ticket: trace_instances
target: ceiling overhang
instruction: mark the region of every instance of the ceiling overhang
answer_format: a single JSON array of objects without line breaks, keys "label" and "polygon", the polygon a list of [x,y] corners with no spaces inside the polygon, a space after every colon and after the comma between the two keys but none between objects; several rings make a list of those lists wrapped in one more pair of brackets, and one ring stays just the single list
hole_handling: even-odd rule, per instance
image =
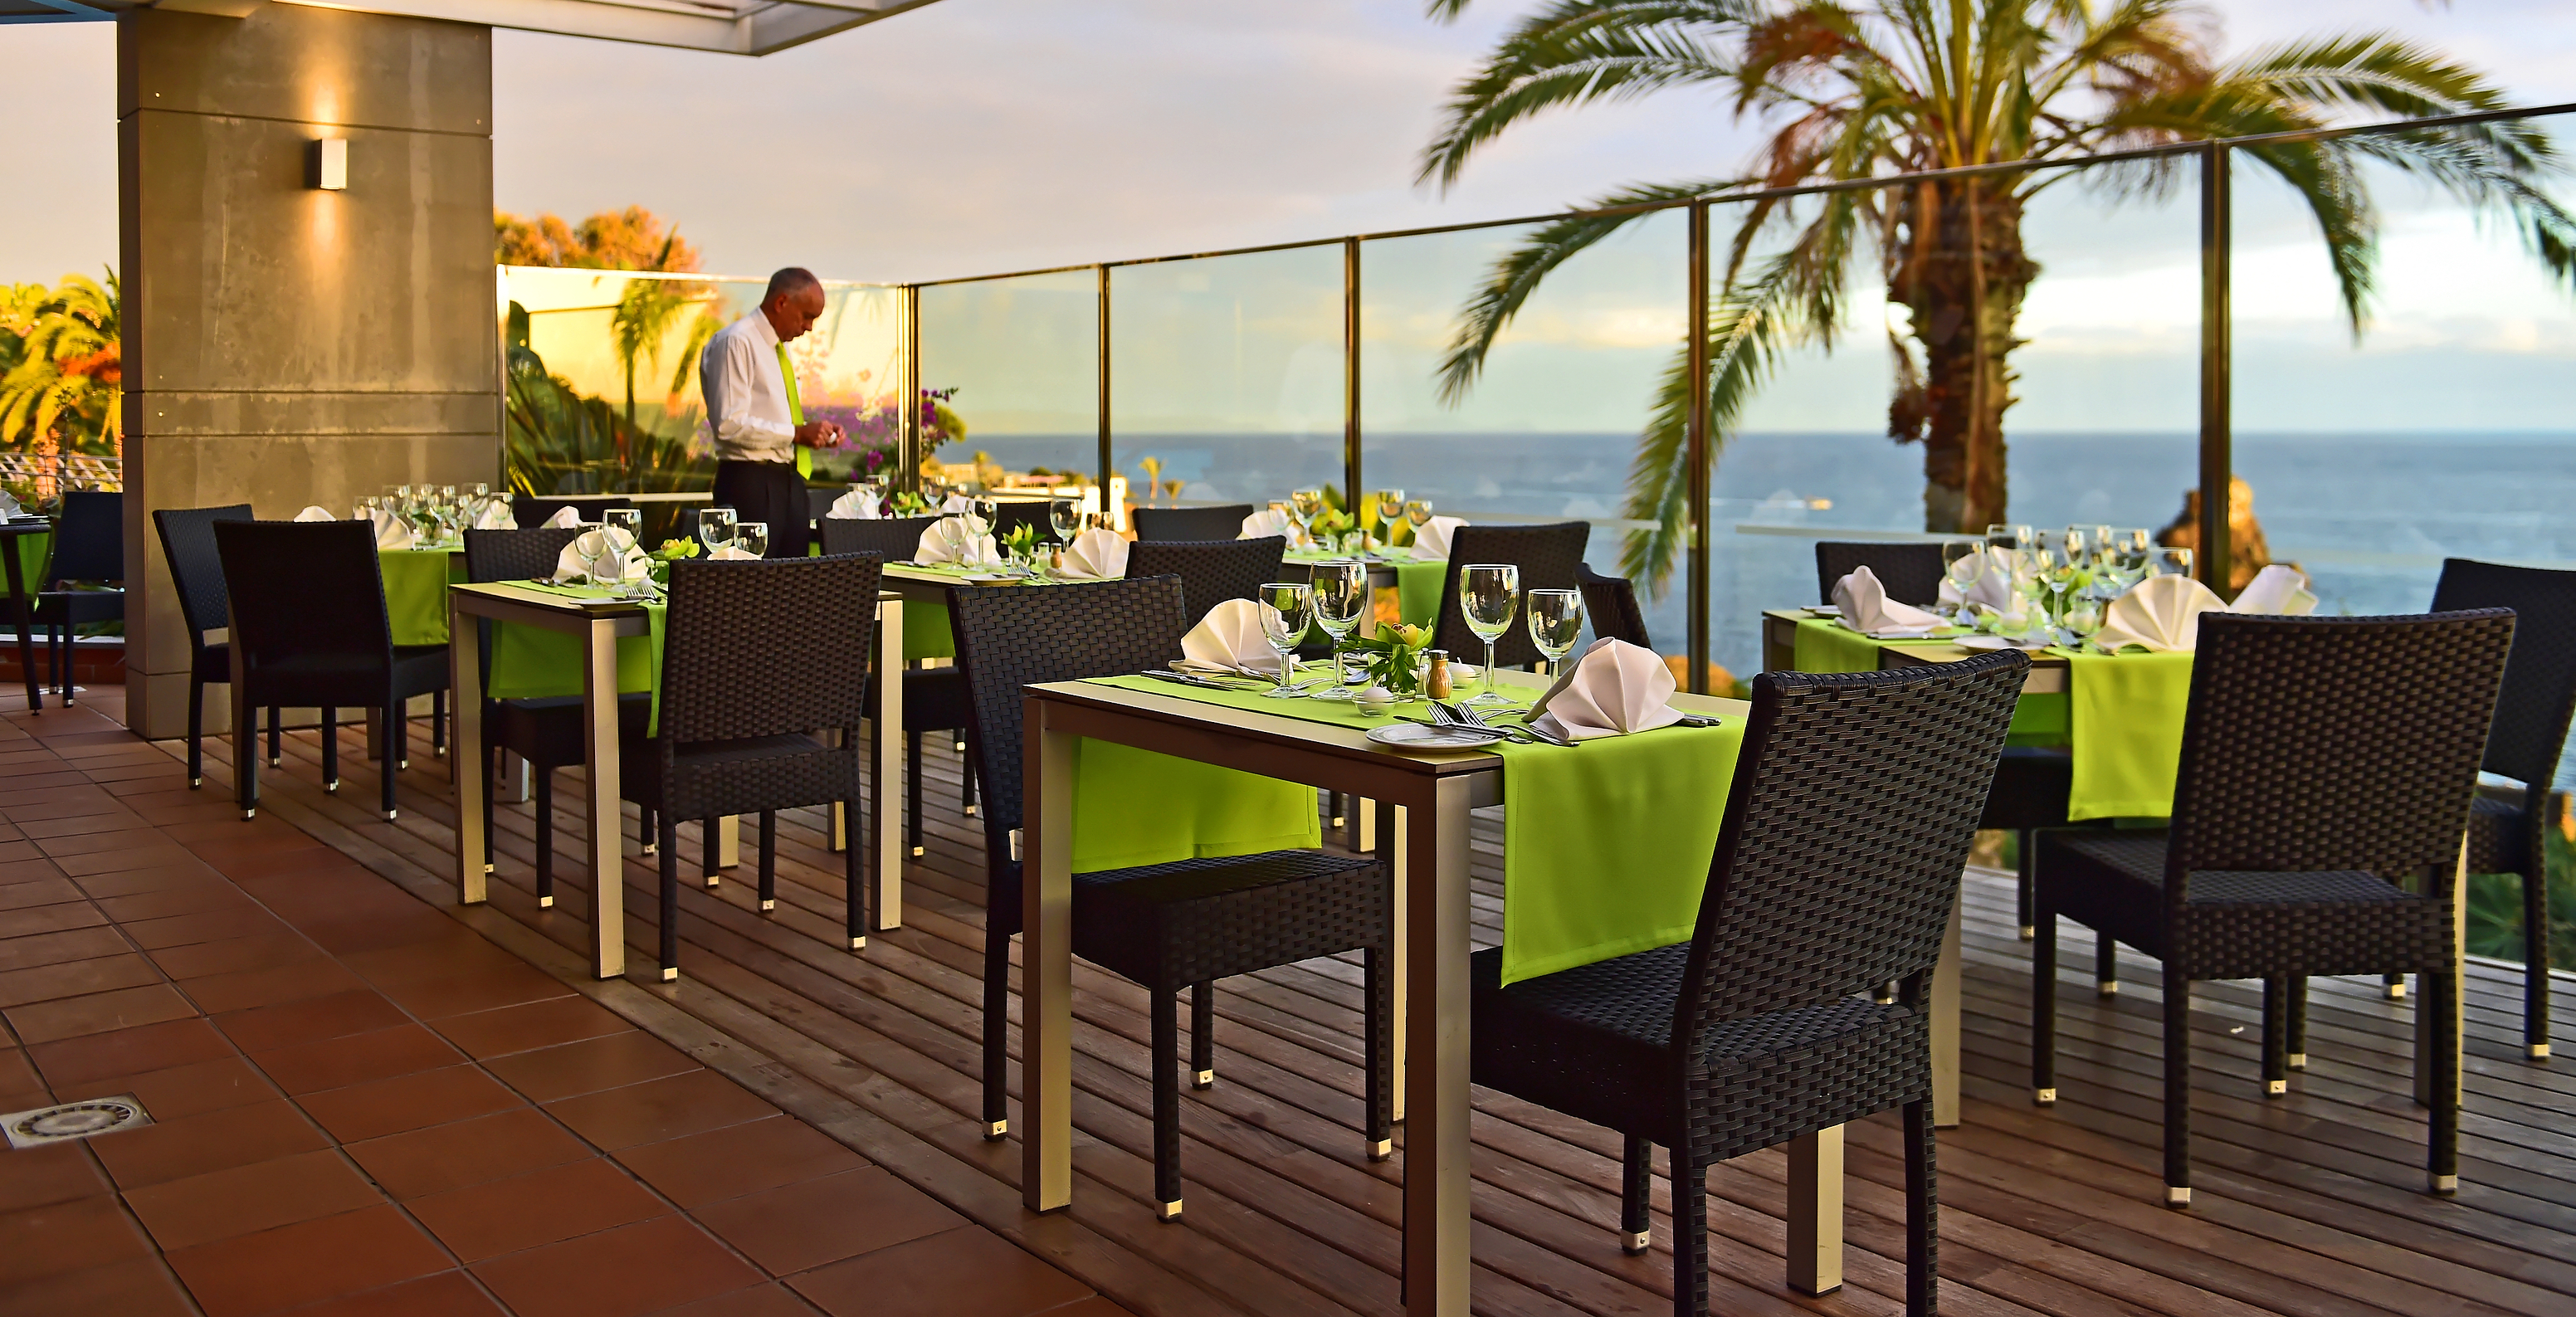
[{"label": "ceiling overhang", "polygon": [[[934,2],[930,0],[272,0],[372,13],[448,20],[538,32],[756,56],[772,53]],[[0,24],[104,20],[118,11],[150,7],[244,18],[268,0],[0,0]]]}]

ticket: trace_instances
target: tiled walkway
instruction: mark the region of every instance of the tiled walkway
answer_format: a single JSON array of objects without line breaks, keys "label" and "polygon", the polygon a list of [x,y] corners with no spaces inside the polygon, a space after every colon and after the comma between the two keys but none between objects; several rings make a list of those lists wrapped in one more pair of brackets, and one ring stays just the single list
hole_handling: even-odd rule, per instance
[{"label": "tiled walkway", "polygon": [[1038,1258],[961,1217],[829,1138],[280,820],[241,821],[224,796],[187,790],[181,768],[89,705],[30,718],[16,699],[0,708],[0,1112],[123,1093],[141,1099],[153,1126],[0,1156],[0,1314],[242,1317],[266,1313],[627,1317],[647,1313],[1111,1317],[1121,1310]]}]

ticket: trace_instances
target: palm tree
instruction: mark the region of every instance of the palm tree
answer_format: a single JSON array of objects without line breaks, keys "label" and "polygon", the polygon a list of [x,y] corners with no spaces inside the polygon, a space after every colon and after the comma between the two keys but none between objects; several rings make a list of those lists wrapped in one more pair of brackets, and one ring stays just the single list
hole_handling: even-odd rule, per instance
[{"label": "palm tree", "polygon": [[78,275],[69,276],[27,316],[17,360],[0,380],[0,443],[50,457],[64,450],[121,453],[121,359],[120,348],[121,284],[113,269],[105,272],[105,286]]},{"label": "palm tree", "polygon": [[[2065,160],[2138,147],[2319,128],[2351,113],[2420,118],[2502,109],[2505,99],[2479,72],[2386,34],[2355,34],[2288,43],[2219,63],[2187,0],[1558,0],[1516,24],[1478,70],[1456,87],[1419,177],[1448,187],[1480,148],[1510,127],[1552,109],[1708,85],[1772,130],[1742,176],[1631,186],[1600,199],[1602,211],[1546,223],[1498,261],[1464,306],[1441,372],[1442,393],[1453,401],[1472,387],[1496,338],[1552,270],[1660,203],[1739,190],[1781,188],[2002,163]],[[2107,168],[2012,171],[1750,201],[1727,244],[1707,327],[1712,446],[1735,429],[1744,406],[1788,349],[1834,345],[1852,267],[1867,253],[1909,324],[1889,333],[1899,365],[1889,433],[1924,446],[1926,530],[1977,530],[2006,516],[2004,413],[2012,404],[2014,331],[2024,294],[2041,270],[2022,247],[2021,218],[2031,197],[2076,175],[2116,196],[2152,195],[2172,185],[2179,162],[2169,156]],[[2427,178],[2476,207],[2507,211],[2554,277],[2576,277],[2576,221],[2536,186],[2561,166],[2538,128],[2505,121],[2249,145],[2241,150],[2296,191],[2321,229],[2353,334],[2360,335],[2373,286],[2376,216],[2361,168],[2374,161]],[[1630,474],[1626,516],[1657,524],[1626,539],[1624,568],[1663,592],[1682,536],[1690,381],[1686,350],[1666,372]],[[1454,18],[1469,0],[1426,0],[1434,18]]]}]

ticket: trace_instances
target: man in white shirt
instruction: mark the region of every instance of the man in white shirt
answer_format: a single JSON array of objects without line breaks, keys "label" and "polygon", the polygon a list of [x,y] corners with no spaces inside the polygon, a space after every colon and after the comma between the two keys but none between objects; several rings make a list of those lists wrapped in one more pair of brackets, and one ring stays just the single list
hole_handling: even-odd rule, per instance
[{"label": "man in white shirt", "polygon": [[838,443],[843,433],[837,423],[805,421],[785,344],[805,334],[826,309],[821,282],[808,270],[792,267],[774,273],[758,308],[712,336],[704,350],[699,372],[718,464],[712,503],[734,508],[739,521],[765,523],[769,529],[767,557],[805,557],[811,513],[804,479],[813,447]]}]

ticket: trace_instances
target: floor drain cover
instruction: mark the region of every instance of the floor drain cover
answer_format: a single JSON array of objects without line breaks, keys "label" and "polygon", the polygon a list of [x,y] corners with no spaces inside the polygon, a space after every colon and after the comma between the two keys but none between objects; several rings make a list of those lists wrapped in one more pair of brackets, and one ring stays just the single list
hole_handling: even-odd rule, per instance
[{"label": "floor drain cover", "polygon": [[118,1130],[137,1128],[153,1122],[136,1098],[128,1095],[68,1103],[0,1116],[10,1147],[22,1149],[89,1137]]}]

